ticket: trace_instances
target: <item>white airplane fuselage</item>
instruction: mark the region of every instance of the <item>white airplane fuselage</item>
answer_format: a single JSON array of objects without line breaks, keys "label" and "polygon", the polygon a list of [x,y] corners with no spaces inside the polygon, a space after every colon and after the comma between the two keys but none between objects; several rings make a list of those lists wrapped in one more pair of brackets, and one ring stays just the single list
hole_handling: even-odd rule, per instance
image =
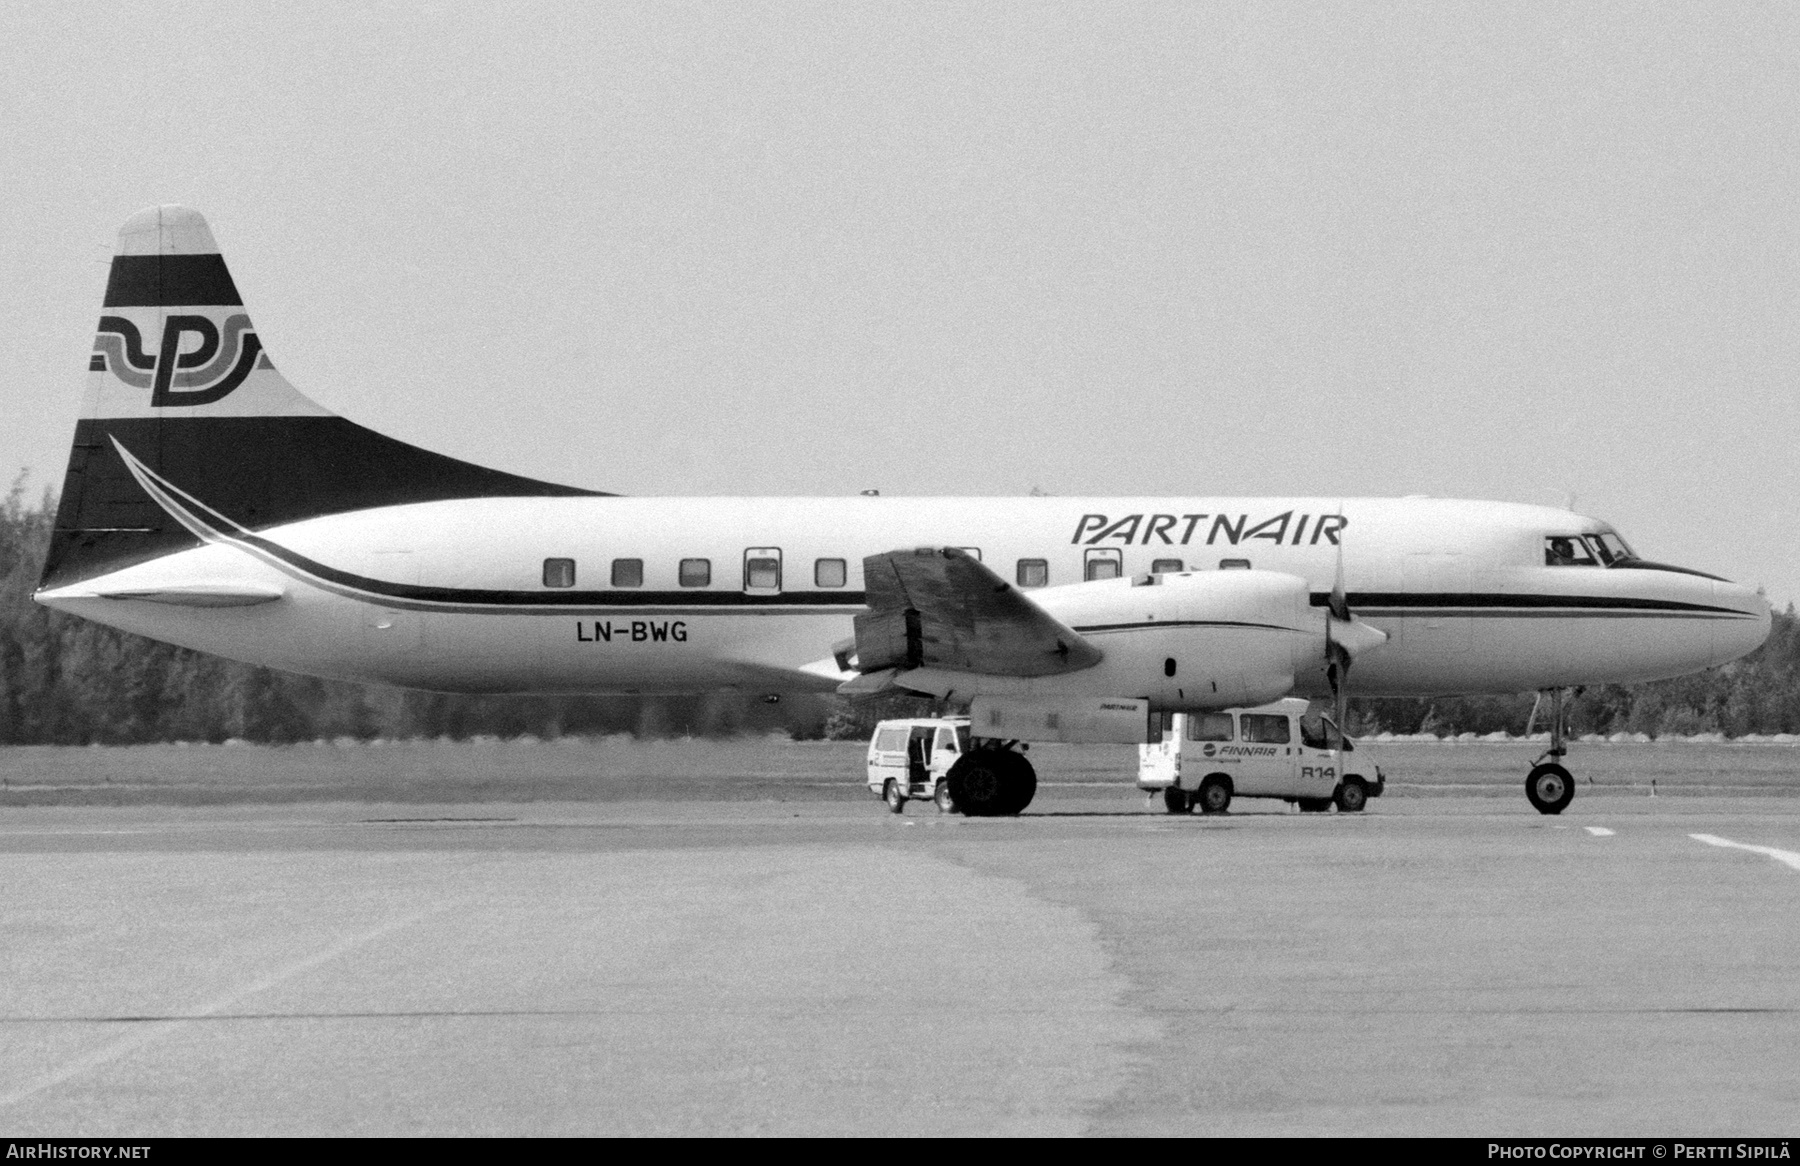
[{"label": "white airplane fuselage", "polygon": [[[311,674],[445,691],[685,693],[730,686],[759,692],[828,691],[850,676],[829,660],[862,605],[862,557],[916,544],[967,547],[1008,580],[1021,560],[1043,560],[1050,586],[1026,592],[1053,613],[1085,594],[1127,588],[1153,568],[1212,571],[1229,561],[1304,578],[1318,601],[1340,570],[1355,614],[1389,638],[1356,662],[1356,692],[1373,697],[1509,691],[1662,678],[1722,663],[1754,648],[1768,633],[1768,605],[1751,589],[1680,570],[1544,565],[1546,537],[1611,531],[1605,524],[1566,511],[1514,504],[1431,499],[1207,498],[857,498],[499,498],[430,502],[320,517],[257,532],[254,545],[217,541],[39,596],[44,602],[121,628],[219,655]],[[1162,666],[1171,657],[1229,668],[1234,629],[1139,626],[1096,630],[1070,623],[1107,653],[1100,670],[1029,681],[1019,690],[1045,694],[1105,688],[1168,708],[1209,706]],[[119,596],[200,584],[263,586],[279,599],[216,607]],[[748,553],[780,560],[780,587],[746,587]],[[545,586],[547,559],[574,560],[573,587]],[[1094,559],[1117,559],[1123,578],[1083,582]],[[613,561],[641,562],[641,583],[615,587]],[[842,586],[817,585],[819,559],[845,563]],[[709,582],[683,587],[681,561],[706,560]],[[1301,677],[1297,692],[1322,696],[1322,676]]]}]

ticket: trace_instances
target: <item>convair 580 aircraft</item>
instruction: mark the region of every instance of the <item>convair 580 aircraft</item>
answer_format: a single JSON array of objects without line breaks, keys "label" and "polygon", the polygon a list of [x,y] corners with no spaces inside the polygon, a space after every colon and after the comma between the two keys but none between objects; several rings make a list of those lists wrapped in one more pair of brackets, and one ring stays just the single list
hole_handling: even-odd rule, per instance
[{"label": "convair 580 aircraft", "polygon": [[1257,704],[1291,694],[1343,700],[1351,673],[1360,696],[1545,691],[1557,696],[1552,747],[1526,781],[1534,805],[1553,814],[1568,804],[1574,784],[1561,765],[1561,693],[1573,686],[1669,677],[1734,660],[1765,640],[1770,609],[1755,592],[1707,574],[1640,560],[1608,524],[1560,510],[1501,503],[1421,499],[1251,498],[626,498],[526,479],[418,449],[331,414],[293,388],[269,361],[205,221],[194,211],[165,205],[127,221],[112,268],[39,602],[139,634],[244,661],[327,677],[463,692],[911,691],[970,706],[976,744],[951,773],[952,794],[967,813],[1015,813],[1031,799],[1036,780],[1017,743],[1050,740],[1146,741],[1164,713]]}]

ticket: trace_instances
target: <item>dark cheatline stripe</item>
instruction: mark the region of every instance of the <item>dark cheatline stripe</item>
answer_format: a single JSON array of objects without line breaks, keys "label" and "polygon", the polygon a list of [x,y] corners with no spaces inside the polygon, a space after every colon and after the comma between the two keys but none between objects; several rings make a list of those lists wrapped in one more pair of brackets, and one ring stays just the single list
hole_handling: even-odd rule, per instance
[{"label": "dark cheatline stripe", "polygon": [[[1350,593],[1345,597],[1352,609],[1394,608],[1421,611],[1455,608],[1478,608],[1492,611],[1569,610],[1671,612],[1689,612],[1741,616],[1747,613],[1728,607],[1647,598],[1506,593],[1428,593],[1385,592],[1381,593]],[[1329,605],[1329,592],[1316,592],[1311,595],[1311,606],[1322,607]]]},{"label": "dark cheatline stripe", "polygon": [[1145,620],[1132,622],[1094,625],[1075,625],[1073,630],[1083,633],[1097,633],[1114,631],[1192,627],[1248,628],[1263,630],[1292,631],[1298,630],[1282,625],[1256,622],[1225,620]]},{"label": "dark cheatline stripe", "polygon": [[221,255],[217,254],[186,255],[114,256],[104,301],[106,307],[179,306],[202,305],[241,305],[242,301]]}]

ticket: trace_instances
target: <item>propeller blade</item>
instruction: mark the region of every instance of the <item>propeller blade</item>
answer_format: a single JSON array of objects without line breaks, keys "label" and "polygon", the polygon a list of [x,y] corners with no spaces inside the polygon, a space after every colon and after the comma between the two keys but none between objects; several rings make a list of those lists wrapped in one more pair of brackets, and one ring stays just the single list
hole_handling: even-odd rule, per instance
[{"label": "propeller blade", "polygon": [[1342,782],[1344,771],[1344,742],[1347,730],[1347,709],[1349,673],[1354,653],[1386,642],[1387,635],[1354,619],[1348,604],[1345,583],[1342,508],[1340,503],[1338,533],[1335,538],[1336,556],[1333,583],[1327,606],[1326,635],[1327,679],[1334,699],[1334,722],[1337,733],[1335,761],[1338,778]]},{"label": "propeller blade", "polygon": [[1344,577],[1344,551],[1342,529],[1341,505],[1338,516],[1340,520],[1336,541],[1336,559],[1333,586],[1329,596],[1328,609],[1331,615],[1341,621],[1349,622],[1352,618],[1347,599]]}]

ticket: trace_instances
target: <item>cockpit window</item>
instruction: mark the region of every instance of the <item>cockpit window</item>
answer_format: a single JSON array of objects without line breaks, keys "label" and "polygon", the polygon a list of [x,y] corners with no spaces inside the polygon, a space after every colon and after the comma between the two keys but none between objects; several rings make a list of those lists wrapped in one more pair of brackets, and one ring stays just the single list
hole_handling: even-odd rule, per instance
[{"label": "cockpit window", "polygon": [[1601,565],[1581,535],[1553,535],[1545,538],[1545,565],[1550,566],[1585,566],[1592,567]]},{"label": "cockpit window", "polygon": [[1619,561],[1635,558],[1629,547],[1615,534],[1608,532],[1588,535],[1588,539],[1603,562],[1609,566]]}]

